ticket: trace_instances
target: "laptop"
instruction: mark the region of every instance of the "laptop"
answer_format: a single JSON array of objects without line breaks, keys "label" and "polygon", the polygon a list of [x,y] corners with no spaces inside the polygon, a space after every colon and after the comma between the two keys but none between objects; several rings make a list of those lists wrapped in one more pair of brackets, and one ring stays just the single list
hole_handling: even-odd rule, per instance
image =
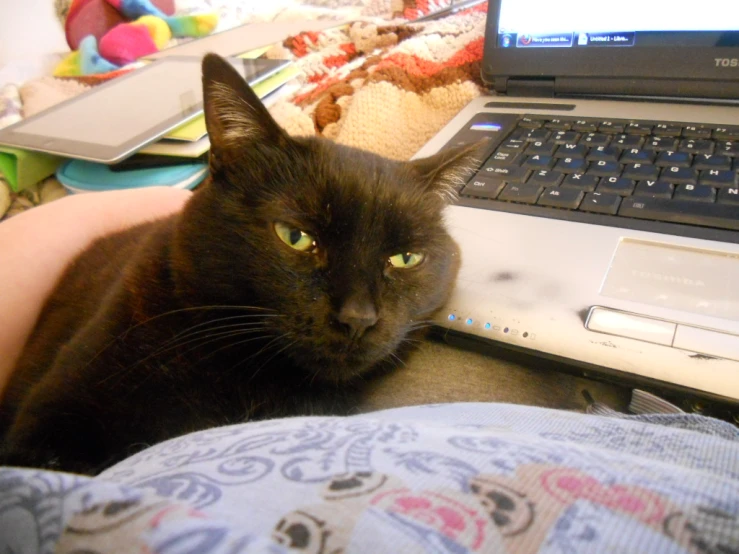
[{"label": "laptop", "polygon": [[444,337],[512,348],[562,362],[584,374],[612,379],[630,386],[645,386],[739,406],[739,6],[735,0],[707,0],[687,10],[668,0],[624,0],[605,8],[602,3],[582,0],[489,0],[482,75],[491,93],[473,101],[415,155],[422,158],[443,149],[489,138],[487,151],[447,214],[448,227],[463,252],[458,283],[445,309],[436,316],[435,325]]}]

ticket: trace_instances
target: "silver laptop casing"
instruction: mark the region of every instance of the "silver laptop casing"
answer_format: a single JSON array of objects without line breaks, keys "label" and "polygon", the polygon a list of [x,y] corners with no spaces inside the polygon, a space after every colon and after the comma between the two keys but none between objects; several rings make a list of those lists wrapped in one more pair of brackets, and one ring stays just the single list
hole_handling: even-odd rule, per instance
[{"label": "silver laptop casing", "polygon": [[[528,350],[532,353],[622,372],[625,376],[739,401],[739,251],[739,244],[453,205],[446,212],[447,226],[462,250],[462,265],[457,284],[445,309],[434,320],[439,327]],[[543,116],[653,120],[739,126],[739,107],[665,103],[565,99],[564,103],[576,106],[573,111],[536,110],[536,104],[552,104],[552,99],[488,96],[475,99],[414,156],[418,159],[436,153],[479,112],[527,114]],[[618,322],[622,313],[628,321],[628,339],[621,327],[610,328],[611,318]],[[502,108],[507,103],[528,104],[525,108]],[[491,100],[497,103],[496,108],[484,108]],[[661,294],[654,294],[656,280]],[[672,340],[668,336],[674,325]]]}]

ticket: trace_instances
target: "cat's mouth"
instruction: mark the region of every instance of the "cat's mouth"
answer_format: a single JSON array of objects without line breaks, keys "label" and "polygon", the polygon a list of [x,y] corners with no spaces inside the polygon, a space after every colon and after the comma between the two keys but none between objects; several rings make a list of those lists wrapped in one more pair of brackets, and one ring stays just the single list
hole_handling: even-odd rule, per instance
[{"label": "cat's mouth", "polygon": [[291,356],[297,364],[304,368],[317,380],[340,382],[350,380],[391,359],[401,340],[383,340],[377,341],[365,336],[358,338],[345,337],[323,342],[320,346],[308,341],[304,348],[296,348],[292,351]]}]

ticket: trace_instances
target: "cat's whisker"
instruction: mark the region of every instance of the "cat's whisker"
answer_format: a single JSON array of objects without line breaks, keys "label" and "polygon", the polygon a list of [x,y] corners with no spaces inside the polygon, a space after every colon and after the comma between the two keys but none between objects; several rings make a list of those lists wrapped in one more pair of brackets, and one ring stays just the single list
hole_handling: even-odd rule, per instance
[{"label": "cat's whisker", "polygon": [[314,383],[320,372],[320,370],[315,370],[309,383],[309,387],[312,387]]},{"label": "cat's whisker", "polygon": [[[228,371],[224,371],[223,374],[226,375],[241,364],[254,358],[259,354],[266,350],[274,343],[278,340],[288,335],[284,334],[273,338],[255,354],[248,356],[231,367]],[[266,336],[247,339],[248,340],[240,341],[234,343],[230,343],[205,356],[197,361],[199,363],[220,351],[229,348],[235,347],[256,340],[269,338]],[[284,348],[286,348],[295,343],[293,342]],[[252,375],[249,382],[256,376]]]},{"label": "cat's whisker", "polygon": [[395,367],[399,367],[401,366],[406,367],[406,363],[394,352],[390,352],[390,358],[393,360],[398,362]]},{"label": "cat's whisker", "polygon": [[435,324],[435,321],[430,319],[424,319],[422,320],[410,321],[407,327],[411,329],[416,328],[421,328],[431,326]]},{"label": "cat's whisker", "polygon": [[[266,360],[256,369],[251,377],[250,376],[249,382],[254,379],[261,370],[264,367],[278,355],[295,344],[296,344],[297,340],[294,340],[289,342],[271,356]],[[276,343],[277,339],[282,339],[288,336],[288,333],[274,339],[276,339],[269,344]],[[250,357],[245,359],[235,365],[232,369],[240,365],[245,361],[254,357],[255,356]]]},{"label": "cat's whisker", "polygon": [[[106,343],[98,352],[83,365],[81,369],[85,369],[91,365],[101,355],[109,348],[118,341],[124,340],[129,333],[142,326],[150,323],[167,316],[185,312],[193,312],[207,310],[215,310],[219,309],[228,310],[250,310],[270,312],[277,312],[274,309],[255,306],[237,305],[208,305],[204,306],[197,306],[170,310],[149,318],[132,326],[129,327]],[[273,314],[276,316],[283,317],[281,314]],[[259,314],[262,315],[273,315],[271,314]]]},{"label": "cat's whisker", "polygon": [[[242,316],[235,316],[231,318],[221,318],[209,321],[196,325],[177,334],[169,340],[164,342],[160,347],[165,347],[169,345],[197,335],[223,329],[230,328],[248,327],[252,326],[261,325],[265,323],[263,320],[248,322],[233,323],[226,325],[222,325],[214,327],[207,327],[196,330],[193,329],[226,320],[244,317]],[[264,317],[262,316],[252,316],[255,317]]]},{"label": "cat's whisker", "polygon": [[208,353],[204,356],[199,359],[198,362],[199,363],[212,357],[218,353],[229,348],[231,348],[257,340],[264,340],[270,336],[268,335],[262,335],[254,337],[240,341],[227,343],[227,344]]},{"label": "cat's whisker", "polygon": [[[170,310],[149,318],[135,325],[130,327],[117,338],[122,338],[129,332],[141,326],[146,325],[154,321],[167,316],[188,312],[195,312],[209,310],[241,310],[246,311],[251,310],[263,312],[277,312],[277,310],[255,306],[237,305],[207,305],[203,306],[195,306]],[[266,314],[253,314],[256,315],[268,315]]]},{"label": "cat's whisker", "polygon": [[[276,343],[280,340],[284,338],[290,336],[286,333],[279,336],[274,337],[273,339],[263,346],[260,350],[244,359],[237,365],[239,365],[245,361],[248,361],[258,357],[258,356],[267,351]],[[250,377],[249,382],[255,378],[257,373],[261,367]],[[296,340],[289,344],[295,344]]]},{"label": "cat's whisker", "polygon": [[169,362],[176,357],[185,355],[212,342],[238,336],[260,332],[267,330],[266,326],[259,328],[249,328],[245,329],[224,331],[195,338],[185,342],[172,345],[166,348],[162,348],[150,353],[146,356],[130,366],[108,375],[97,384],[102,384],[113,378],[120,377],[149,360],[166,353],[183,347],[194,342],[203,341],[187,350],[183,352],[179,352],[168,360]]},{"label": "cat's whisker", "polygon": [[166,348],[158,349],[147,357],[153,357],[169,351],[180,349],[192,343],[199,343],[184,352],[177,353],[180,355],[188,354],[194,350],[221,339],[251,334],[268,330],[270,328],[262,326],[263,327],[253,327],[238,329],[232,329],[225,331],[221,331],[217,333],[210,333],[203,331],[199,336],[186,341],[177,343]]},{"label": "cat's whisker", "polygon": [[176,338],[181,335],[189,332],[195,329],[215,323],[237,319],[267,318],[270,317],[284,317],[283,315],[275,313],[276,314],[243,314],[232,316],[207,320],[203,322],[194,325],[179,332],[174,338]]}]

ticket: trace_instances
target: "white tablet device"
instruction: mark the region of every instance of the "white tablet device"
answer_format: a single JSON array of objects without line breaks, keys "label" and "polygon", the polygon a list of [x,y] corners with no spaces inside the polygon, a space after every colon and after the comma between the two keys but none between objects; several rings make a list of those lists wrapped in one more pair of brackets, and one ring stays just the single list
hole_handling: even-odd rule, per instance
[{"label": "white tablet device", "polygon": [[[0,130],[0,144],[23,149],[42,151],[63,156],[111,164],[130,156],[143,146],[158,139],[169,131],[202,113],[201,57],[168,57],[131,72],[4,129]],[[252,86],[288,65],[290,61],[278,60],[229,58],[232,64]]]}]

